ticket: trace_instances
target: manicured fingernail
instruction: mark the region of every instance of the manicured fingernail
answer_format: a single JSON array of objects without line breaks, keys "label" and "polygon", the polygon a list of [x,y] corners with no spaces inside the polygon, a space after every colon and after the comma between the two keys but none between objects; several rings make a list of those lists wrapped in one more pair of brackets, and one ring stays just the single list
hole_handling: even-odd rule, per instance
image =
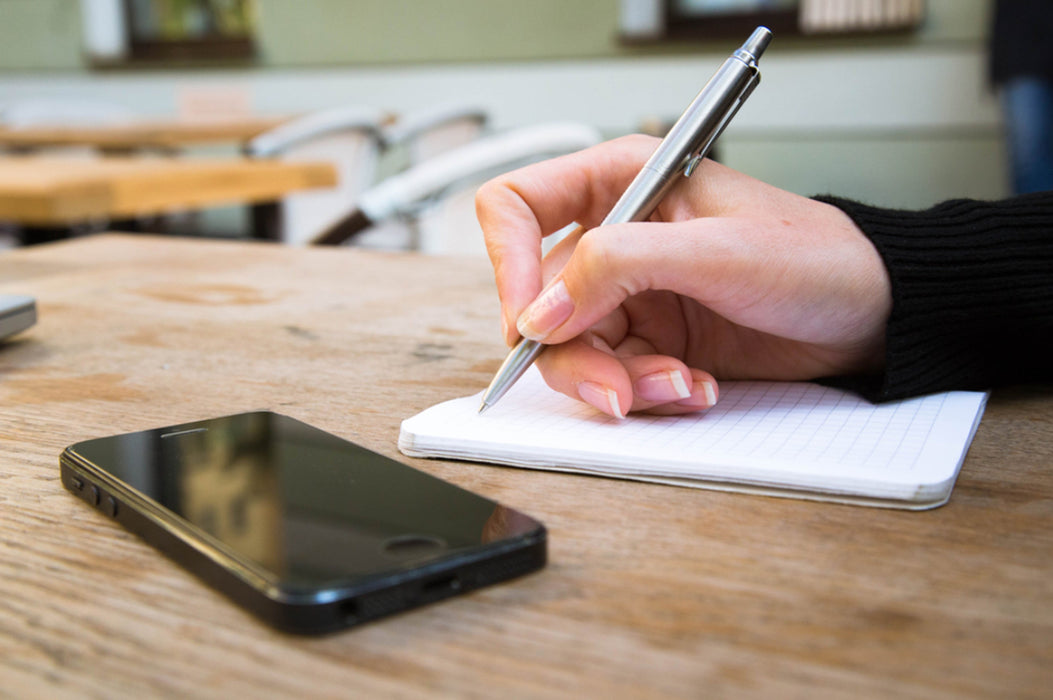
[{"label": "manicured fingernail", "polygon": [[676,402],[677,405],[692,408],[708,408],[714,406],[717,401],[716,385],[711,381],[705,380],[694,382],[690,396],[682,400]]},{"label": "manicured fingernail", "polygon": [[605,340],[595,333],[591,331],[585,331],[580,337],[590,346],[611,355],[615,354],[614,350]]},{"label": "manicured fingernail", "polygon": [[624,418],[625,414],[621,410],[617,394],[614,390],[597,383],[585,381],[577,385],[579,395],[583,400],[596,408],[617,418]]},{"label": "manicured fingernail", "polygon": [[641,398],[648,401],[664,402],[681,400],[691,396],[691,390],[687,385],[680,371],[671,370],[664,372],[658,372],[640,377],[634,384],[634,392]]},{"label": "manicured fingernail", "polygon": [[574,309],[574,303],[569,294],[563,281],[559,280],[542,293],[523,313],[518,319],[517,328],[520,334],[526,338],[537,341],[541,341],[550,333],[561,325],[572,313]]}]

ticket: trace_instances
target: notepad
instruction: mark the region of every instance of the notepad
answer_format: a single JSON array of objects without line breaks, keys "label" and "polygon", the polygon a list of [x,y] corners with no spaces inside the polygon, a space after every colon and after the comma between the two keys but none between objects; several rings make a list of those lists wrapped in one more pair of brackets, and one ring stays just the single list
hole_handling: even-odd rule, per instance
[{"label": "notepad", "polygon": [[535,368],[530,369],[497,404],[479,416],[481,394],[440,403],[402,422],[398,448],[408,456],[465,460],[528,468],[574,472],[677,485],[911,509],[933,508],[947,502],[986,403],[986,392],[949,392],[875,405],[850,392],[804,382],[723,382],[718,404],[707,412],[671,417],[633,414],[619,421],[548,388]]}]

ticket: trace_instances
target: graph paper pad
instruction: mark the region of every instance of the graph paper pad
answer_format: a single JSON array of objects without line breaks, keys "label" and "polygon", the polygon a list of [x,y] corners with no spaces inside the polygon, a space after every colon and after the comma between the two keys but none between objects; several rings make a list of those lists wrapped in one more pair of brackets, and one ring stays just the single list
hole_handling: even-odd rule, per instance
[{"label": "graph paper pad", "polygon": [[722,382],[719,402],[707,412],[674,417],[633,414],[619,421],[548,388],[534,367],[495,405],[479,416],[481,394],[440,403],[402,422],[398,448],[408,456],[467,460],[530,468],[578,472],[672,484],[916,509],[931,508],[947,502],[988,397],[984,392],[951,392],[874,405],[852,393],[811,383],[787,382]]}]

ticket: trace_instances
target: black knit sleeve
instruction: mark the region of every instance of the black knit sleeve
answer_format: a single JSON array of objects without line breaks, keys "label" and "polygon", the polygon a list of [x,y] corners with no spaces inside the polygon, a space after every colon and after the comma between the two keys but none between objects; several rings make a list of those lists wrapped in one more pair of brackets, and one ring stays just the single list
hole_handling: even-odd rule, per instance
[{"label": "black knit sleeve", "polygon": [[890,274],[893,306],[887,329],[886,365],[881,376],[846,378],[837,383],[850,386],[876,401],[956,389],[988,389],[996,385],[1026,381],[1049,381],[1053,374],[1053,192],[1027,195],[1001,201],[952,200],[920,212],[884,209],[833,197],[815,197],[846,212],[875,245]]}]

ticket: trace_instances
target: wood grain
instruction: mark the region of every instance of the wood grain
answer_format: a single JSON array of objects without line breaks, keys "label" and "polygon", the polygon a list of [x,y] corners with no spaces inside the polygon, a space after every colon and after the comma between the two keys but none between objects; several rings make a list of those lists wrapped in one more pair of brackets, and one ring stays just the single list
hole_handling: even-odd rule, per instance
[{"label": "wood grain", "polygon": [[234,158],[156,158],[136,157],[72,158],[30,156],[0,158],[0,219],[28,225],[55,226],[90,221],[160,214],[174,211],[226,204],[275,201],[290,192],[311,188],[330,187],[336,185],[336,172],[332,165],[324,162],[265,160]]},{"label": "wood grain", "polygon": [[485,261],[242,243],[106,235],[0,254],[0,293],[28,293],[39,298],[40,324],[0,350],[0,692],[16,697],[839,697],[1047,697],[1053,681],[1053,403],[1047,387],[995,391],[948,506],[916,513],[703,491],[599,478],[438,461],[406,460],[415,466],[536,516],[549,526],[551,565],[537,574],[318,640],[285,636],[268,629],[60,487],[57,460],[63,447],[78,440],[255,409],[280,411],[395,457],[399,421],[438,401],[483,389],[503,354],[490,272]]}]

